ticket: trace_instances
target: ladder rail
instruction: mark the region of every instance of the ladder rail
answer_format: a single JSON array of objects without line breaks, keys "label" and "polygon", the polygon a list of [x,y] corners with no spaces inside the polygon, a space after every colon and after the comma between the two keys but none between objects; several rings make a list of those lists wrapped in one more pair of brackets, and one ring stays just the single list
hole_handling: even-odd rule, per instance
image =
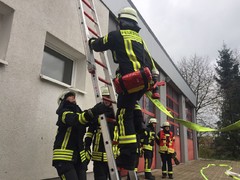
[{"label": "ladder rail", "polygon": [[[86,0],[78,0],[78,6],[81,13],[79,16],[80,24],[82,26],[83,30],[83,34],[85,34],[85,36],[83,35],[85,47],[86,56],[88,64],[88,69],[91,74],[91,78],[93,86],[94,92],[95,97],[97,102],[101,102],[102,101],[102,97],[100,92],[99,83],[99,78],[97,75],[97,69],[95,64],[95,60],[93,51],[88,47],[88,39],[92,37],[90,37],[89,28],[87,25],[85,17],[89,17],[85,15],[83,7],[83,3],[87,4],[86,3]],[[101,121],[101,126],[103,129],[102,133],[104,141],[105,151],[106,149],[108,162],[110,176],[112,180],[119,180],[119,176],[116,165],[114,155],[113,156],[112,144],[109,133],[108,128],[108,127],[105,115],[100,115],[99,117]],[[107,57],[105,53],[100,53],[104,55],[100,55],[101,59],[103,59],[102,63],[103,65],[104,63],[107,68],[103,68],[104,73],[106,82],[110,82],[108,85],[110,93],[110,97],[115,101],[116,97],[114,88],[112,84],[110,66],[107,60],[106,59]],[[93,20],[95,17],[95,21],[94,26],[96,27],[97,31],[98,34],[101,35],[101,31],[99,26],[98,19],[95,8],[95,4],[94,4],[93,0],[92,1],[92,6],[89,4],[86,5],[91,9],[92,13],[94,10]],[[114,112],[116,112],[116,106],[113,102]]]},{"label": "ladder rail", "polygon": [[[100,56],[103,63],[104,64],[108,67],[108,70],[104,69],[104,73],[107,78],[106,80],[112,84],[113,85],[112,74],[110,66],[107,56],[106,52],[100,52]],[[94,25],[97,26],[98,26],[97,31],[98,34],[101,38],[102,36],[102,34],[100,26],[99,21],[97,14],[96,9],[94,8],[93,18],[95,18],[95,22],[98,22]],[[116,98],[116,93],[114,87],[110,88],[109,87],[110,93],[110,97],[115,100]],[[117,110],[117,106],[115,105],[113,105],[113,108],[116,115]],[[92,2],[92,7],[95,7],[96,7],[94,1],[95,0],[90,1]]]}]

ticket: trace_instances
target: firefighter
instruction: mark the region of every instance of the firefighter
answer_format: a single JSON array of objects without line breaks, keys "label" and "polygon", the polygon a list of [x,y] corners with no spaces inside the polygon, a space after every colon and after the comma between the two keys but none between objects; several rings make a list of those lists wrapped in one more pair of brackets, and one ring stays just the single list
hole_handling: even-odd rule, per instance
[{"label": "firefighter", "polygon": [[[90,147],[92,143],[92,157],[93,165],[94,179],[97,180],[106,180],[111,177],[109,175],[109,170],[107,160],[107,155],[105,150],[102,132],[100,121],[100,118],[98,121],[90,126],[89,126],[85,139],[85,145],[86,151],[90,152]],[[108,126],[110,137],[112,141],[114,156],[116,157],[118,149],[117,150],[118,133],[118,129],[115,118],[113,110],[111,106],[111,102],[107,101],[103,101],[109,105],[108,110],[105,114]],[[102,96],[105,97],[110,98],[110,96],[109,91],[107,86],[103,86],[101,89],[102,93]]]},{"label": "firefighter", "polygon": [[144,163],[145,173],[145,179],[153,180],[156,178],[152,175],[151,170],[151,168],[153,156],[154,147],[155,135],[155,126],[157,122],[156,118],[150,118],[147,126],[144,132],[142,139],[142,146],[144,157],[145,165]]},{"label": "firefighter", "polygon": [[105,36],[97,39],[93,38],[89,39],[89,43],[90,49],[98,52],[102,51],[111,50],[112,52],[114,62],[119,64],[118,71],[118,76],[114,80],[115,89],[118,94],[117,105],[118,108],[116,117],[119,127],[119,141],[120,155],[117,159],[117,166],[129,170],[134,170],[137,158],[137,142],[136,131],[134,123],[134,111],[136,102],[140,99],[150,86],[152,76],[158,76],[159,73],[155,66],[154,62],[148,51],[146,46],[143,40],[139,34],[140,28],[138,25],[138,18],[137,13],[132,7],[127,7],[122,9],[118,16],[119,24],[120,29],[111,32]]},{"label": "firefighter", "polygon": [[108,106],[103,103],[96,104],[93,108],[83,111],[80,108],[77,104],[75,99],[76,95],[74,91],[68,90],[61,95],[58,100],[59,107],[56,112],[58,116],[58,119],[56,124],[58,127],[57,133],[55,139],[53,150],[53,165],[56,169],[59,176],[62,180],[86,180],[86,175],[87,165],[86,154],[83,141],[84,136],[86,131],[86,127],[90,122],[95,120],[99,115],[105,112]]},{"label": "firefighter", "polygon": [[166,178],[168,174],[169,179],[173,179],[173,174],[172,159],[174,151],[175,151],[174,148],[175,136],[174,138],[173,132],[170,131],[170,123],[166,121],[167,122],[164,122],[162,127],[160,127],[164,129],[160,131],[159,131],[156,137],[156,142],[159,146],[159,152],[161,157],[162,163],[162,178]]}]

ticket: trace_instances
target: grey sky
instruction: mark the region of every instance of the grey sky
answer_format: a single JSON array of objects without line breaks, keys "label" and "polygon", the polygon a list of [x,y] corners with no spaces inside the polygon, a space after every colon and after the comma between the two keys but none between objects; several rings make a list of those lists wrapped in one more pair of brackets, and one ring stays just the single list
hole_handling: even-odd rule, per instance
[{"label": "grey sky", "polygon": [[158,39],[170,56],[175,62],[185,57],[189,57],[195,54],[202,57],[208,56],[211,61],[215,61],[218,56],[218,50],[221,49],[223,42],[225,42],[229,48],[240,50],[240,0],[131,0],[135,5]]}]

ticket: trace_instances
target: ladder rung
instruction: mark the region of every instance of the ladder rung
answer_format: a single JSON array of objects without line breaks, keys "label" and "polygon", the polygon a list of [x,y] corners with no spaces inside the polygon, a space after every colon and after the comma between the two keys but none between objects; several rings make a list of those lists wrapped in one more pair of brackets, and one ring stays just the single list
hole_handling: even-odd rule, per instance
[{"label": "ladder rung", "polygon": [[114,101],[111,99],[106,97],[102,97],[103,99],[103,100],[116,104],[116,101]]},{"label": "ladder rung", "polygon": [[88,30],[93,34],[98,37],[100,36],[94,31],[94,30],[89,27],[88,26]]},{"label": "ladder rung", "polygon": [[[96,61],[95,53],[88,48],[87,47],[87,43],[84,43],[86,47],[85,48],[87,52],[86,53],[88,65],[88,70],[91,74],[91,78],[92,80],[95,97],[97,101],[111,102],[112,107],[115,115],[116,111],[116,103],[117,105],[116,95],[114,91],[114,86],[111,79],[111,71],[106,54],[104,53],[100,53],[100,59]],[[95,5],[94,0],[78,0],[79,7],[80,13],[79,12],[80,23],[85,36],[84,37],[84,41],[87,42],[89,37],[90,36],[98,38],[102,36],[99,22]],[[100,116],[101,121],[103,140],[104,146],[106,150],[108,162],[109,170],[109,175],[112,180],[118,180],[120,179],[117,168],[113,153],[112,146],[118,144],[117,140],[111,143],[111,138],[109,132],[108,126],[107,122],[112,122],[116,123],[116,119],[109,119],[104,115]],[[109,88],[110,96],[108,98],[102,97],[100,91],[100,85],[106,84]],[[101,71],[104,75],[100,77],[96,69],[96,63],[100,66]]]},{"label": "ladder rung", "polygon": [[99,81],[100,81],[108,85],[111,85],[111,83],[100,77],[98,77]]},{"label": "ladder rung", "polygon": [[82,0],[82,2],[92,10],[94,11],[94,10],[90,4],[85,0]]},{"label": "ladder rung", "polygon": [[108,69],[106,65],[105,65],[101,62],[96,59],[95,60],[96,64],[100,65],[101,66],[106,69]]},{"label": "ladder rung", "polygon": [[84,15],[88,17],[91,21],[97,25],[97,23],[92,16],[91,16],[86,12],[84,10]]},{"label": "ladder rung", "polygon": [[116,119],[112,118],[106,118],[106,121],[112,123],[116,123]]},{"label": "ladder rung", "polygon": [[118,145],[119,144],[118,141],[112,141],[112,145]]}]

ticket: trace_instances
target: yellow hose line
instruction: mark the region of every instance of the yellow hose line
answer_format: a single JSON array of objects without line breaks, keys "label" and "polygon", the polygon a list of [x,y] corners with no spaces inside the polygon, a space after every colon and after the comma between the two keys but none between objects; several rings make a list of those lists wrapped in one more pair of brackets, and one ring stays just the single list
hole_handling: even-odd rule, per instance
[{"label": "yellow hose line", "polygon": [[224,167],[228,167],[228,168],[225,172],[225,173],[227,176],[231,177],[236,180],[240,180],[240,178],[236,176],[240,176],[240,175],[231,171],[232,169],[232,167],[226,164],[218,164],[220,165],[212,164],[208,164],[207,166],[202,168],[200,171],[201,174],[204,179],[204,180],[208,180],[208,179],[203,172],[203,171],[211,166],[217,166]]},{"label": "yellow hose line", "polygon": [[229,131],[236,130],[240,129],[240,120],[226,127],[219,129],[215,129],[198,125],[198,124],[189,121],[183,120],[185,119],[174,118],[172,115],[161,102],[157,99],[152,99],[152,93],[149,91],[148,90],[145,94],[154,105],[161,111],[171,118],[175,120],[179,123],[188,128],[194,130],[198,132],[218,132],[216,131],[224,132]]}]

